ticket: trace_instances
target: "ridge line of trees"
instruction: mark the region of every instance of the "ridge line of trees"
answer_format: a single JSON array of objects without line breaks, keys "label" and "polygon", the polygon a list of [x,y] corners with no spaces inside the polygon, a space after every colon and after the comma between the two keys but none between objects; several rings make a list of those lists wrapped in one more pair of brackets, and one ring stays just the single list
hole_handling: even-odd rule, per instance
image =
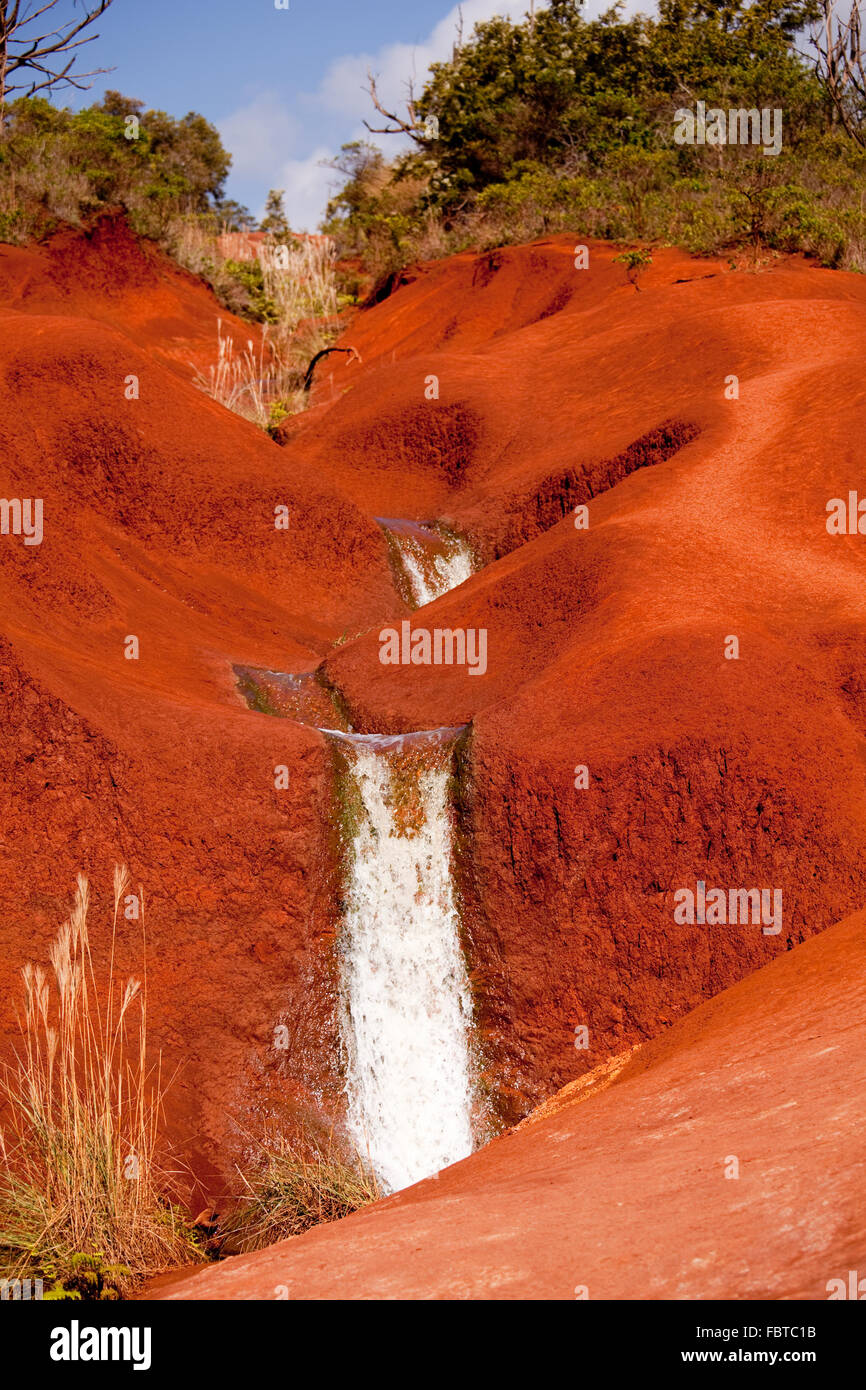
[{"label": "ridge line of trees", "polygon": [[[806,251],[829,265],[866,270],[866,62],[860,36],[858,0],[842,20],[835,0],[660,0],[657,16],[623,17],[621,4],[594,20],[584,19],[579,0],[555,0],[520,23],[499,17],[480,23],[445,62],[435,63],[422,93],[411,92],[405,115],[383,101],[371,76],[371,134],[399,133],[412,144],[391,159],[369,141],[352,141],[333,164],[346,181],[329,205],[326,226],[346,254],[362,255],[382,278],[412,261],[476,245],[482,248],[562,230],[620,241],[679,242],[695,252]],[[758,146],[676,143],[675,113],[700,101],[713,108],[784,111],[780,155],[768,158]],[[799,47],[808,31],[825,38],[809,57]]]}]

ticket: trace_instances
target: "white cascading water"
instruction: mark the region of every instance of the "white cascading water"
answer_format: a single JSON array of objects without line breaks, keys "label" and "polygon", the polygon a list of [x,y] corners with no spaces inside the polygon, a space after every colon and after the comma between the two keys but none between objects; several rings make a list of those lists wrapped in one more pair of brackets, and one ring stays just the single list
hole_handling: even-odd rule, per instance
[{"label": "white cascading water", "polygon": [[466,581],[474,572],[472,554],[466,541],[443,528],[438,529],[413,522],[379,519],[396,550],[408,590],[415,608],[420,608]]},{"label": "white cascading water", "polygon": [[431,567],[423,567],[409,546],[402,551],[402,560],[417,606],[422,607],[469,579],[473,572],[470,554],[465,546],[459,546],[449,555],[433,555]]},{"label": "white cascading water", "polygon": [[394,1191],[433,1174],[471,1153],[473,1088],[470,1049],[471,1002],[451,873],[452,845],[448,785],[455,729],[391,737],[330,734],[342,742],[358,807],[346,893],[343,957],[343,1037],[347,1060],[348,1124],[359,1153],[367,1157],[384,1189]]}]

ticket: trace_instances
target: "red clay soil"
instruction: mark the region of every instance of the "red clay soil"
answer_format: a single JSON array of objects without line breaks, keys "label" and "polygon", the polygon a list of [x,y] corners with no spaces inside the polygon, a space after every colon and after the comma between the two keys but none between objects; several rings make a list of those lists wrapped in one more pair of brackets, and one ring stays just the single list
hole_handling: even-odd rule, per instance
[{"label": "red clay soil", "polygon": [[[110,220],[89,237],[65,233],[43,248],[0,247],[0,493],[45,499],[43,545],[0,537],[0,682],[5,736],[0,747],[0,1010],[6,1037],[14,1032],[15,970],[27,958],[43,961],[80,867],[98,890],[93,928],[103,927],[112,862],[124,858],[148,895],[150,1018],[168,1070],[180,1066],[168,1109],[172,1131],[209,1197],[219,1197],[245,1133],[263,1112],[325,1092],[325,1110],[340,1111],[333,1019],[336,913],[332,770],[324,739],[311,727],[248,710],[236,690],[233,664],[299,673],[324,667],[346,698],[356,729],[388,732],[473,721],[460,813],[462,882],[480,1033],[493,1103],[507,1121],[837,920],[866,901],[866,604],[864,538],[827,535],[825,504],[859,484],[866,281],[784,258],[756,273],[660,250],[635,291],[610,246],[590,245],[590,269],[577,271],[568,238],[417,268],[389,299],[360,314],[347,335],[364,364],[327,360],[309,413],[286,423],[280,446],[200,393],[191,378],[215,351],[219,308],[205,289]],[[405,616],[376,516],[445,521],[470,536],[485,569],[413,618],[414,626],[487,628],[488,673],[381,666],[378,633]],[[783,931],[675,924],[673,892],[696,883],[783,889]],[[280,1022],[291,1026],[289,1061],[271,1045]],[[138,928],[129,926],[122,964],[136,965]],[[570,509],[587,500],[589,529],[575,530]],[[590,1048],[575,1051],[574,1026],[586,1023]],[[123,397],[128,374],[141,379],[140,400]],[[140,660],[124,659],[126,636],[139,637]],[[739,636],[740,660],[723,658],[729,634]],[[289,506],[290,530],[273,527],[278,505]],[[728,375],[739,376],[739,400],[724,399]],[[575,790],[575,766],[587,765],[589,789]],[[288,767],[288,790],[274,788],[278,766]]]},{"label": "red clay soil", "polygon": [[866,914],[858,913],[706,1003],[635,1054],[608,1086],[584,1097],[576,1082],[529,1120],[458,1165],[363,1212],[252,1255],[226,1260],[150,1296],[171,1299],[827,1299],[829,1281],[863,1269],[866,1240],[861,1168],[866,1126],[862,1103],[866,1064],[862,1040],[866,1016]]},{"label": "red clay soil", "polygon": [[232,338],[241,352],[251,340],[258,352],[260,337],[259,329],[216,307],[212,296],[201,282],[165,258],[155,247],[133,236],[121,215],[105,215],[86,234],[66,227],[43,244],[20,247],[0,244],[0,304],[2,308],[35,315],[91,318],[130,334],[142,346],[146,345],[162,362],[175,366],[188,381],[191,365],[206,372],[216,357],[218,323],[221,318],[223,335]]}]

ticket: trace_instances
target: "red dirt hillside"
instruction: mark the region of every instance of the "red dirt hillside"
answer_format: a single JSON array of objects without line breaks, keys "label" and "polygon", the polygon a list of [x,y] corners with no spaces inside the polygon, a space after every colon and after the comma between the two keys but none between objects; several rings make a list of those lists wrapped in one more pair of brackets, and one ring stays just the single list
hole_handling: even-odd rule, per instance
[{"label": "red dirt hillside", "polygon": [[251,339],[258,347],[259,329],[221,309],[216,312],[213,297],[203,284],[171,262],[154,247],[135,238],[121,215],[104,215],[87,234],[65,228],[42,245],[19,247],[5,244],[0,249],[0,305],[15,312],[93,318],[131,334],[140,345],[148,347],[164,362],[177,367],[186,380],[190,377],[190,363],[205,371],[215,359],[218,317],[223,320],[223,332],[235,339],[240,349]]},{"label": "red dirt hillside", "polygon": [[[126,859],[147,896],[154,1040],[182,1071],[169,1099],[178,1133],[196,1140],[190,1157],[199,1171],[249,1104],[243,1068],[266,1049],[292,997],[308,995],[307,962],[334,928],[325,851],[330,834],[329,764],[317,733],[250,713],[237,694],[232,662],[287,669],[313,669],[341,633],[370,623],[392,600],[391,578],[378,527],[302,463],[287,469],[287,456],[261,432],[202,395],[178,364],[190,344],[215,354],[219,307],[206,289],[113,223],[91,239],[62,237],[45,248],[0,248],[0,283],[10,287],[0,309],[1,495],[44,498],[44,541],[30,548],[14,535],[0,538],[0,695],[3,700],[1,893],[3,1026],[13,1030],[17,969],[29,956],[44,961],[80,867],[89,873],[104,905],[114,860]],[[139,930],[130,924],[128,967],[137,967]],[[289,790],[275,791],[274,768],[291,767]],[[277,505],[289,506],[290,532],[274,529]],[[140,400],[124,399],[127,375],[139,376]],[[125,638],[139,637],[140,660],[124,659]],[[327,968],[312,971],[318,993],[328,994]]]},{"label": "red dirt hillside", "polygon": [[699,1009],[631,1057],[609,1084],[584,1092],[576,1082],[520,1127],[449,1170],[352,1217],[185,1278],[161,1295],[168,1299],[727,1299],[827,1299],[828,1282],[862,1266],[866,1227],[862,1198],[862,1154],[866,1128],[860,1098],[866,1079],[866,1058],[860,1041],[866,1017],[866,915],[861,913],[791,952]]},{"label": "red dirt hillside", "polygon": [[[415,627],[486,628],[489,670],[382,666],[378,660],[380,626],[326,662],[360,729],[400,730],[473,721],[470,798],[462,810],[473,854],[466,889],[490,1055],[535,1097],[622,1047],[653,1035],[683,1012],[866,901],[863,659],[866,654],[866,542],[826,533],[826,504],[862,481],[854,445],[865,423],[858,359],[866,338],[864,280],[784,258],[762,273],[738,272],[663,249],[635,292],[610,247],[591,246],[589,271],[574,269],[573,242],[561,239],[480,257],[462,256],[424,271],[350,328],[365,366],[335,369],[335,385],[352,385],[327,413],[286,434],[292,459],[316,459],[322,473],[378,514],[445,519],[472,538],[487,567],[414,617]],[[782,934],[673,924],[674,891],[697,882],[781,888],[785,907]],[[575,1022],[589,1023],[591,1048],[578,1062],[573,1045]],[[589,504],[589,528],[576,531],[570,512],[579,501]],[[728,635],[739,638],[739,661],[723,657]],[[438,375],[440,400],[425,400],[425,381]],[[573,788],[578,765],[589,768],[589,790]],[[730,376],[739,378],[739,399],[725,398]]]},{"label": "red dirt hillside", "polygon": [[[186,356],[202,365],[223,313],[205,290],[112,222],[90,238],[65,234],[44,248],[0,248],[0,492],[45,500],[45,541],[0,537],[0,685],[6,733],[0,756],[0,995],[5,1033],[14,1031],[15,970],[27,957],[44,961],[78,868],[87,869],[105,905],[113,860],[124,858],[148,895],[150,1018],[168,1070],[182,1067],[170,1097],[171,1127],[212,1196],[230,1173],[238,1127],[252,1124],[284,1065],[270,1047],[277,1022],[293,1024],[288,1094],[302,1105],[318,1090],[339,1110],[332,1011],[335,916],[331,758],[316,730],[248,710],[238,695],[232,664],[326,673],[346,697],[356,729],[390,732],[473,720],[461,821],[464,901],[485,1059],[495,1107],[507,1119],[673,1020],[866,902],[866,698],[860,671],[866,650],[865,541],[826,534],[825,502],[858,486],[866,281],[786,259],[757,274],[661,250],[636,293],[611,247],[591,245],[589,270],[578,271],[565,238],[424,267],[385,301],[360,314],[347,335],[364,362],[323,370],[312,411],[285,424],[282,448],[196,390]],[[485,569],[413,618],[415,625],[488,629],[488,673],[380,666],[378,631],[408,614],[396,594],[378,516],[445,521],[470,535]],[[696,882],[784,890],[783,932],[674,924],[673,893]],[[575,530],[570,511],[587,500],[589,529]],[[291,530],[274,530],[276,505],[289,506]],[[574,1049],[577,1023],[589,1024],[589,1051]],[[739,636],[740,660],[723,659],[727,635]],[[140,400],[123,398],[128,374],[140,377]],[[123,658],[128,634],[140,639],[139,661]],[[587,765],[589,790],[574,790],[575,766]],[[739,376],[739,400],[724,399],[728,375]],[[275,790],[275,767],[288,767],[288,790]],[[439,377],[439,400],[424,397],[429,376]]]}]

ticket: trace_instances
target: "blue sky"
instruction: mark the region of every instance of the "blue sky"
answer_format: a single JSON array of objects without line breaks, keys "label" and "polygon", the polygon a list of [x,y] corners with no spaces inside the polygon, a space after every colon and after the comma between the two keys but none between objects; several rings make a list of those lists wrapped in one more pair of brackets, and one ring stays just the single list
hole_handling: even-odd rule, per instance
[{"label": "blue sky", "polygon": [[[363,86],[368,67],[379,76],[382,95],[398,102],[413,71],[420,87],[430,61],[449,56],[455,38],[458,7],[445,0],[292,0],[288,11],[276,10],[274,0],[115,0],[96,27],[100,38],[82,51],[81,67],[114,66],[115,72],[95,79],[91,93],[60,92],[55,99],[78,107],[99,98],[107,85],[178,116],[195,109],[217,125],[234,160],[227,193],[259,215],[269,187],[285,188],[288,217],[295,230],[314,229],[337,176],[319,163],[337,154],[342,143],[366,134],[361,121],[371,110]],[[522,17],[530,0],[463,0],[464,32],[469,35],[476,21],[498,14]],[[59,11],[77,13],[73,0],[60,0]]]}]

